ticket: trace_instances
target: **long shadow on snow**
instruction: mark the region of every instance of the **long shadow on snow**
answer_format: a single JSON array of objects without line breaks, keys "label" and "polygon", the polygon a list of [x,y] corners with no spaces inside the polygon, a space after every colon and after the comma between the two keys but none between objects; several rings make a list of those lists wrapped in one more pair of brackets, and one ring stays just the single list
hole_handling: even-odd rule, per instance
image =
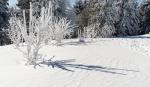
[{"label": "long shadow on snow", "polygon": [[51,60],[47,60],[39,63],[35,66],[34,65],[35,69],[37,65],[39,66],[44,65],[51,66],[53,68],[60,68],[60,69],[72,72],[75,72],[72,70],[67,68],[83,69],[82,70],[96,71],[108,73],[115,74],[126,75],[127,72],[138,72],[140,71],[132,70],[123,69],[113,68],[105,67],[97,65],[91,65],[77,64],[71,64],[71,62],[75,62],[75,59],[63,60],[59,60],[53,61],[50,59]]}]

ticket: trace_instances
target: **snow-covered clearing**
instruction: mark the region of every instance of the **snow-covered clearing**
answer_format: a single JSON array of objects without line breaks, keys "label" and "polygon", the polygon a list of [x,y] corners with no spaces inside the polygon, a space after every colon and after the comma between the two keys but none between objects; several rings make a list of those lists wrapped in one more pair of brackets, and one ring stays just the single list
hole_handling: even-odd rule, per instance
[{"label": "snow-covered clearing", "polygon": [[[24,60],[22,54],[11,46],[4,46],[0,47],[0,87],[150,87],[150,39],[145,36],[141,37],[125,38],[111,38],[95,39],[92,41],[88,40],[87,43],[77,43],[76,40],[69,40],[65,41],[65,44],[61,46],[46,46],[39,52],[50,57],[55,56],[54,61],[57,60],[66,60],[75,59],[75,62],[68,63],[75,66],[80,65],[78,64],[85,66],[98,66],[107,67],[107,69],[89,70],[78,68],[68,67],[66,68],[75,71],[73,72],[69,71],[60,69],[61,68],[54,68],[46,66],[40,67],[37,66],[35,70],[32,66],[24,66]],[[105,71],[103,73],[103,70],[107,70]],[[112,72],[116,72],[117,73],[112,73]]]}]

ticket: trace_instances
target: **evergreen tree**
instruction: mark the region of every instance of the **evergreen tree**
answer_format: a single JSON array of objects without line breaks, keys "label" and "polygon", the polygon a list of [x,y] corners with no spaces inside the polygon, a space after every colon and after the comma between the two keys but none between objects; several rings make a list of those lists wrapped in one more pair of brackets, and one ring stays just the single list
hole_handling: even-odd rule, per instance
[{"label": "evergreen tree", "polygon": [[141,30],[141,28],[139,26],[141,19],[141,17],[138,11],[138,3],[134,0],[119,0],[118,3],[119,5],[116,7],[118,8],[117,12],[119,13],[118,16],[119,21],[118,21],[116,25],[117,27],[116,26],[117,30],[117,35],[121,36],[136,35],[140,34]]},{"label": "evergreen tree", "polygon": [[137,9],[137,4],[135,0],[89,0],[88,8],[89,10],[90,19],[88,23],[90,24],[88,25],[93,25],[95,31],[97,35],[95,36],[102,37],[107,37],[120,36],[133,35],[137,35],[142,30],[139,27],[140,20],[140,16]]},{"label": "evergreen tree", "polygon": [[140,11],[142,15],[143,18],[141,26],[143,31],[142,30],[142,34],[146,34],[150,32],[150,0],[145,0],[141,5]]},{"label": "evergreen tree", "polygon": [[8,44],[9,42],[9,40],[6,34],[5,29],[8,28],[8,23],[9,25],[8,20],[9,20],[8,9],[8,0],[0,0],[0,45]]},{"label": "evergreen tree", "polygon": [[0,3],[0,28],[4,28],[7,27],[9,17],[8,19],[8,2],[7,4],[8,0],[1,0]]},{"label": "evergreen tree", "polygon": [[18,0],[18,2],[17,6],[21,9],[29,9],[30,8],[30,4],[31,0]]},{"label": "evergreen tree", "polygon": [[90,0],[89,3],[88,7],[90,16],[89,25],[89,26],[93,26],[94,32],[96,32],[96,35],[94,36],[99,37],[109,37],[113,36],[113,35],[115,32],[114,23],[116,19],[115,18],[116,14],[113,12],[115,12],[113,6],[112,8],[113,4],[113,1],[111,0]]}]

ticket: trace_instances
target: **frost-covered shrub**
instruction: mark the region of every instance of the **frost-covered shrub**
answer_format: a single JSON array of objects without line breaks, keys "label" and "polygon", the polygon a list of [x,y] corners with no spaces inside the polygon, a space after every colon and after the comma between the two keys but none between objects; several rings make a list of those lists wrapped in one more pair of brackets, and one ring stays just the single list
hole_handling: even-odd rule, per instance
[{"label": "frost-covered shrub", "polygon": [[[10,21],[10,29],[8,29],[8,34],[11,39],[11,41],[15,44],[16,44],[17,49],[18,49],[25,54],[27,62],[26,64],[29,65],[33,65],[37,64],[37,62],[40,58],[39,51],[45,44],[45,43],[49,42],[53,39],[56,38],[56,40],[60,41],[65,37],[62,37],[70,32],[68,30],[71,28],[70,21],[69,21],[65,18],[59,18],[59,21],[58,19],[54,17],[53,6],[51,2],[50,2],[48,7],[45,7],[41,8],[40,15],[39,17],[38,17],[32,13],[34,12],[33,9],[32,5],[30,2],[29,19],[27,23],[25,11],[24,9],[23,14],[23,19],[20,19],[16,17],[12,17]],[[24,43],[25,44],[26,52],[22,51],[18,46],[20,43]]]},{"label": "frost-covered shrub", "polygon": [[115,32],[115,28],[111,25],[107,24],[104,24],[103,28],[102,26],[101,37],[112,37]]},{"label": "frost-covered shrub", "polygon": [[84,28],[84,33],[86,34],[84,34],[86,38],[95,38],[97,34],[97,30],[96,32],[95,29],[96,25],[95,24],[91,24],[93,25],[90,25]]},{"label": "frost-covered shrub", "polygon": [[8,32],[8,35],[12,42],[16,47],[18,47],[20,43],[21,43],[23,38],[22,39],[22,35],[21,32],[22,34],[21,30],[17,24],[19,22],[17,18],[16,17],[12,17],[9,21],[10,25],[10,28]]},{"label": "frost-covered shrub", "polygon": [[41,10],[41,16],[37,18],[34,16],[32,12],[33,12],[32,5],[31,3],[30,6],[30,12],[29,16],[30,18],[28,26],[27,23],[26,18],[25,11],[23,11],[23,19],[19,19],[15,17],[12,17],[10,21],[10,24],[9,35],[11,39],[14,44],[19,45],[19,44],[22,40],[26,45],[25,44],[27,52],[24,52],[27,60],[27,64],[29,65],[32,64],[36,64],[36,62],[38,59],[39,51],[43,45],[44,42],[48,39],[49,39],[50,35],[48,32],[50,32],[48,26],[49,24],[52,20],[52,7],[51,2],[48,8],[44,8],[44,6]]},{"label": "frost-covered shrub", "polygon": [[[68,21],[67,18],[62,18],[60,19],[56,18],[54,22],[53,29],[54,34],[53,32],[54,39],[57,41],[57,45],[59,45],[63,39],[67,36],[70,36],[73,31],[72,29],[74,29],[72,28],[76,26],[71,25],[71,21]],[[52,26],[51,24],[50,26]]]}]

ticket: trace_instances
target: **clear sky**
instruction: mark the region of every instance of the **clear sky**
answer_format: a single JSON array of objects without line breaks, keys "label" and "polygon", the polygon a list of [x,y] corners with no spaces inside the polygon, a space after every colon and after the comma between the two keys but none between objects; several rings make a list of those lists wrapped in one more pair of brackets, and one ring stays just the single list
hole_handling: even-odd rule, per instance
[{"label": "clear sky", "polygon": [[16,4],[17,2],[17,0],[9,0],[9,5],[12,6]]},{"label": "clear sky", "polygon": [[71,5],[73,5],[74,4],[76,0],[69,0]]}]

